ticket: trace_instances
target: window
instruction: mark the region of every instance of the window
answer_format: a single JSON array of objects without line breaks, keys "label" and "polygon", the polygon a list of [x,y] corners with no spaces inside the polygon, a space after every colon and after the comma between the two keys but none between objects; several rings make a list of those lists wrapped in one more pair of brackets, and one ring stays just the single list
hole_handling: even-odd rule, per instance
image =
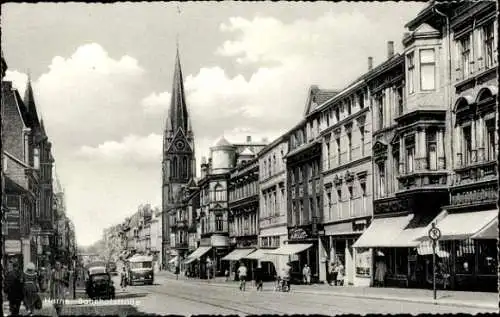
[{"label": "window", "polygon": [[222,215],[216,215],[215,218],[215,230],[218,231],[223,231],[223,219]]},{"label": "window", "polygon": [[327,202],[328,206],[327,204],[328,216],[330,220],[331,218],[331,211],[332,201],[331,192],[327,192]]},{"label": "window", "polygon": [[366,190],[366,181],[362,180],[364,181],[360,181],[360,184],[361,196],[365,197],[367,195]]},{"label": "window", "polygon": [[303,171],[301,167],[298,167],[298,178],[299,182],[302,182],[303,180]]},{"label": "window", "polygon": [[406,174],[414,172],[415,154],[415,136],[408,138],[405,140],[406,148],[406,154],[405,156],[406,160],[405,164],[406,168]]},{"label": "window", "polygon": [[336,122],[340,121],[340,108],[338,105],[335,110],[335,114]]},{"label": "window", "polygon": [[346,101],[346,111],[348,116],[352,115],[351,114],[352,109],[352,105],[351,98],[347,98]]},{"label": "window", "polygon": [[364,109],[364,95],[365,94],[361,93],[358,95],[358,99],[359,107],[360,109]]},{"label": "window", "polygon": [[318,117],[316,120],[316,136],[319,136],[320,132],[320,120]]},{"label": "window", "polygon": [[468,75],[470,71],[470,61],[471,57],[470,42],[470,34],[461,39],[460,42],[459,47],[460,45],[461,64],[462,76],[465,76],[464,77]]},{"label": "window", "polygon": [[474,272],[475,264],[474,240],[468,239],[466,240],[461,240],[457,241],[456,246],[456,272],[460,274],[471,274]]},{"label": "window", "polygon": [[377,164],[378,168],[379,176],[379,197],[385,197],[386,193],[386,187],[385,168],[385,161]]},{"label": "window", "polygon": [[478,274],[497,275],[497,248],[496,246],[497,242],[493,240],[478,240],[478,246],[479,250],[478,251],[479,256],[478,259],[479,260],[478,265]]},{"label": "window", "polygon": [[348,161],[352,160],[352,133],[350,132],[347,133],[348,149]]},{"label": "window", "polygon": [[181,174],[182,172],[182,178],[187,178],[188,174],[188,169],[187,158],[185,155],[183,158],[182,165],[182,169]]},{"label": "window", "polygon": [[493,30],[494,24],[492,23],[489,24],[483,27],[483,34],[482,32],[484,43],[484,50],[485,66],[486,68],[490,68],[494,63],[494,55],[493,50],[494,52],[494,28]]},{"label": "window", "polygon": [[429,170],[437,170],[437,151],[436,132],[434,131],[428,131],[426,137],[427,135],[427,165]]},{"label": "window", "polygon": [[397,111],[398,115],[402,115],[404,111],[403,88],[402,86],[396,88],[396,101]]},{"label": "window", "polygon": [[383,110],[384,104],[383,100],[385,95],[381,94],[377,96],[377,100],[378,120],[378,129],[382,129],[384,126],[384,108]]},{"label": "window", "polygon": [[420,51],[420,80],[421,90],[435,90],[435,54],[434,49],[424,49]]},{"label": "window", "polygon": [[303,224],[303,220],[304,206],[303,200],[300,200],[300,205],[299,216],[298,214],[299,218],[298,223],[299,225]]},{"label": "window", "polygon": [[340,141],[340,137],[337,137],[335,141],[336,141],[337,155],[337,164],[340,165],[341,163],[341,152]]},{"label": "window", "polygon": [[40,152],[39,148],[35,148],[34,151],[34,161],[33,165],[35,169],[39,169],[40,167]]},{"label": "window", "polygon": [[360,138],[361,155],[364,156],[365,152],[365,129],[363,125],[361,125],[360,127],[359,125],[360,136],[361,140]]},{"label": "window", "polygon": [[330,141],[328,138],[326,141],[326,150],[327,154],[326,167],[328,169],[330,169],[330,158],[331,154],[330,149]]},{"label": "window", "polygon": [[294,185],[295,183],[295,174],[293,170],[292,169],[292,173],[290,173],[291,179],[291,184]]},{"label": "window", "polygon": [[[337,187],[337,201],[339,204],[342,200],[342,191],[340,186],[338,189]],[[340,206],[339,207],[340,209]]]},{"label": "window", "polygon": [[407,55],[408,73],[408,79],[407,77],[408,83],[408,90],[410,94],[415,92],[414,82],[415,70],[414,59],[414,55],[415,54],[411,53]]},{"label": "window", "polygon": [[496,132],[495,131],[495,121],[496,120],[492,119],[491,120],[487,120],[485,123],[486,127],[486,137],[487,141],[486,158],[488,161],[492,161],[496,160],[496,155],[495,136]]},{"label": "window", "polygon": [[465,165],[472,163],[472,136],[471,127],[470,125],[468,126],[464,126],[462,129],[462,133],[463,141],[462,139],[463,156],[463,160]]},{"label": "window", "polygon": [[214,189],[214,201],[225,201],[226,199],[226,193],[222,186],[219,184],[217,184]]},{"label": "window", "polygon": [[178,166],[178,162],[177,157],[174,157],[173,160],[172,170],[171,177],[172,177],[176,178],[177,176]]},{"label": "window", "polygon": [[312,219],[312,215],[315,214],[314,203],[313,198],[309,198],[309,212],[308,217],[309,223]]}]

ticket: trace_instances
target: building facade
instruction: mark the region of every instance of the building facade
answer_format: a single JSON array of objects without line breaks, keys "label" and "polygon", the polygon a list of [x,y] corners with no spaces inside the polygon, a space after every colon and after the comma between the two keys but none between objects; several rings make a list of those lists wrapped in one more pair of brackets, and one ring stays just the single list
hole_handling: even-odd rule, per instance
[{"label": "building facade", "polygon": [[304,113],[304,119],[288,133],[288,152],[286,156],[287,182],[287,199],[288,213],[287,217],[288,231],[288,245],[295,245],[282,250],[277,249],[275,253],[288,253],[292,262],[292,274],[295,278],[301,276],[302,267],[307,264],[311,267],[312,281],[325,281],[327,269],[326,249],[320,236],[324,229],[322,221],[323,217],[322,157],[321,134],[321,114],[318,110],[319,106],[335,95],[336,91],[322,90],[313,85],[309,90]]},{"label": "building facade", "polygon": [[437,286],[443,288],[487,290],[495,286],[496,250],[493,246],[498,233],[496,224],[498,212],[494,205],[497,197],[496,176],[496,152],[498,142],[495,131],[496,113],[493,109],[497,92],[496,30],[495,5],[487,2],[471,3],[432,3],[407,24],[410,32],[403,36],[404,53],[385,62],[385,67],[367,78],[371,92],[373,109],[374,218],[369,228],[354,245],[360,248],[374,248],[374,271],[384,263],[387,269],[384,284],[408,287],[432,287],[432,247],[427,234],[432,222],[440,229],[442,234],[437,249]]},{"label": "building facade", "polygon": [[[259,245],[260,250],[276,249],[284,245],[288,238],[287,215],[287,190],[286,165],[285,156],[288,152],[288,140],[285,134],[277,139],[260,151],[258,156],[259,164]],[[266,278],[270,278],[280,271],[284,264],[279,257],[276,257],[272,263],[265,261],[261,263]],[[256,257],[256,254],[251,255],[259,260],[264,257],[264,252],[259,252]]]},{"label": "building facade", "polygon": [[163,147],[162,176],[162,211],[163,215],[162,222],[163,229],[162,236],[162,256],[163,266],[166,266],[171,257],[171,239],[175,239],[175,235],[170,231],[170,217],[176,210],[177,200],[182,186],[188,184],[195,176],[196,168],[194,146],[194,136],[191,125],[186,102],[181,64],[178,50],[177,50],[173,80],[172,89],[172,94],[169,111],[166,121],[164,134]]},{"label": "building facade", "polygon": [[371,270],[371,261],[369,252],[360,252],[356,254],[353,245],[369,224],[372,216],[372,192],[371,135],[368,131],[372,131],[369,90],[363,76],[320,106],[321,118],[322,153],[323,197],[323,215],[322,220],[325,232],[324,244],[327,251],[328,267],[330,272],[334,263],[338,261],[344,265],[345,269],[344,284],[349,285],[369,285]]},{"label": "building facade", "polygon": [[247,266],[250,270],[249,278],[251,277],[252,268],[256,267],[258,263],[254,260],[246,259],[247,256],[258,247],[258,234],[259,198],[258,188],[259,170],[259,165],[255,154],[248,147],[244,151],[239,154],[237,165],[230,173],[228,191],[228,204],[229,212],[228,223],[230,246],[234,250],[222,259],[230,263],[229,273],[235,274],[237,270],[237,262],[247,262]]}]

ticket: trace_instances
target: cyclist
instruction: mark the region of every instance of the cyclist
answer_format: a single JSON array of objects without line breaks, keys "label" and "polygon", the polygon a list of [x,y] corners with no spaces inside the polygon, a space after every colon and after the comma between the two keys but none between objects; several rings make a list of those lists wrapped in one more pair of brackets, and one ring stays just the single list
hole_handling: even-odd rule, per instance
[{"label": "cyclist", "polygon": [[282,290],[290,290],[290,276],[291,268],[290,263],[285,263],[287,264],[283,267],[281,276],[282,282]]},{"label": "cyclist", "polygon": [[240,282],[240,287],[239,287],[241,291],[245,291],[246,282],[247,270],[247,269],[244,263],[242,262],[241,261],[240,266],[238,269],[238,275]]}]

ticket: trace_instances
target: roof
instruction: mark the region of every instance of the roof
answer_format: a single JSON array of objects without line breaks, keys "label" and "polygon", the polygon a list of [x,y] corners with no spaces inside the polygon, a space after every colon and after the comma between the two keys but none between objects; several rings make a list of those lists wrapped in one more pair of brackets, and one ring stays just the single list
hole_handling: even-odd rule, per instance
[{"label": "roof", "polygon": [[215,141],[213,146],[217,147],[220,146],[232,146],[232,144],[227,141],[224,137],[225,136],[222,136],[220,137]]},{"label": "roof", "polygon": [[183,78],[179,54],[179,52],[177,48],[175,63],[170,106],[168,115],[166,123],[166,131],[176,131],[181,128],[185,133],[186,132],[191,130],[191,126],[187,109],[184,87]]},{"label": "roof", "polygon": [[252,158],[255,154],[247,147],[238,155],[243,156],[252,156]]}]

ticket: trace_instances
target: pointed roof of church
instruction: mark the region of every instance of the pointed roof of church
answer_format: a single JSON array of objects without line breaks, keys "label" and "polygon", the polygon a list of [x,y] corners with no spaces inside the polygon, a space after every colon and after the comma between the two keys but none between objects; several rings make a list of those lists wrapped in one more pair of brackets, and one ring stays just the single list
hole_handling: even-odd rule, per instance
[{"label": "pointed roof of church", "polygon": [[35,126],[39,125],[38,117],[34,95],[32,86],[31,81],[31,77],[29,73],[25,92],[23,101],[26,108],[30,117],[31,124]]},{"label": "pointed roof of church", "polygon": [[191,126],[190,121],[188,114],[185,95],[184,89],[183,78],[178,48],[177,47],[173,81],[172,86],[171,99],[169,111],[166,124],[166,131],[176,131],[181,127],[185,133],[191,130]]}]

